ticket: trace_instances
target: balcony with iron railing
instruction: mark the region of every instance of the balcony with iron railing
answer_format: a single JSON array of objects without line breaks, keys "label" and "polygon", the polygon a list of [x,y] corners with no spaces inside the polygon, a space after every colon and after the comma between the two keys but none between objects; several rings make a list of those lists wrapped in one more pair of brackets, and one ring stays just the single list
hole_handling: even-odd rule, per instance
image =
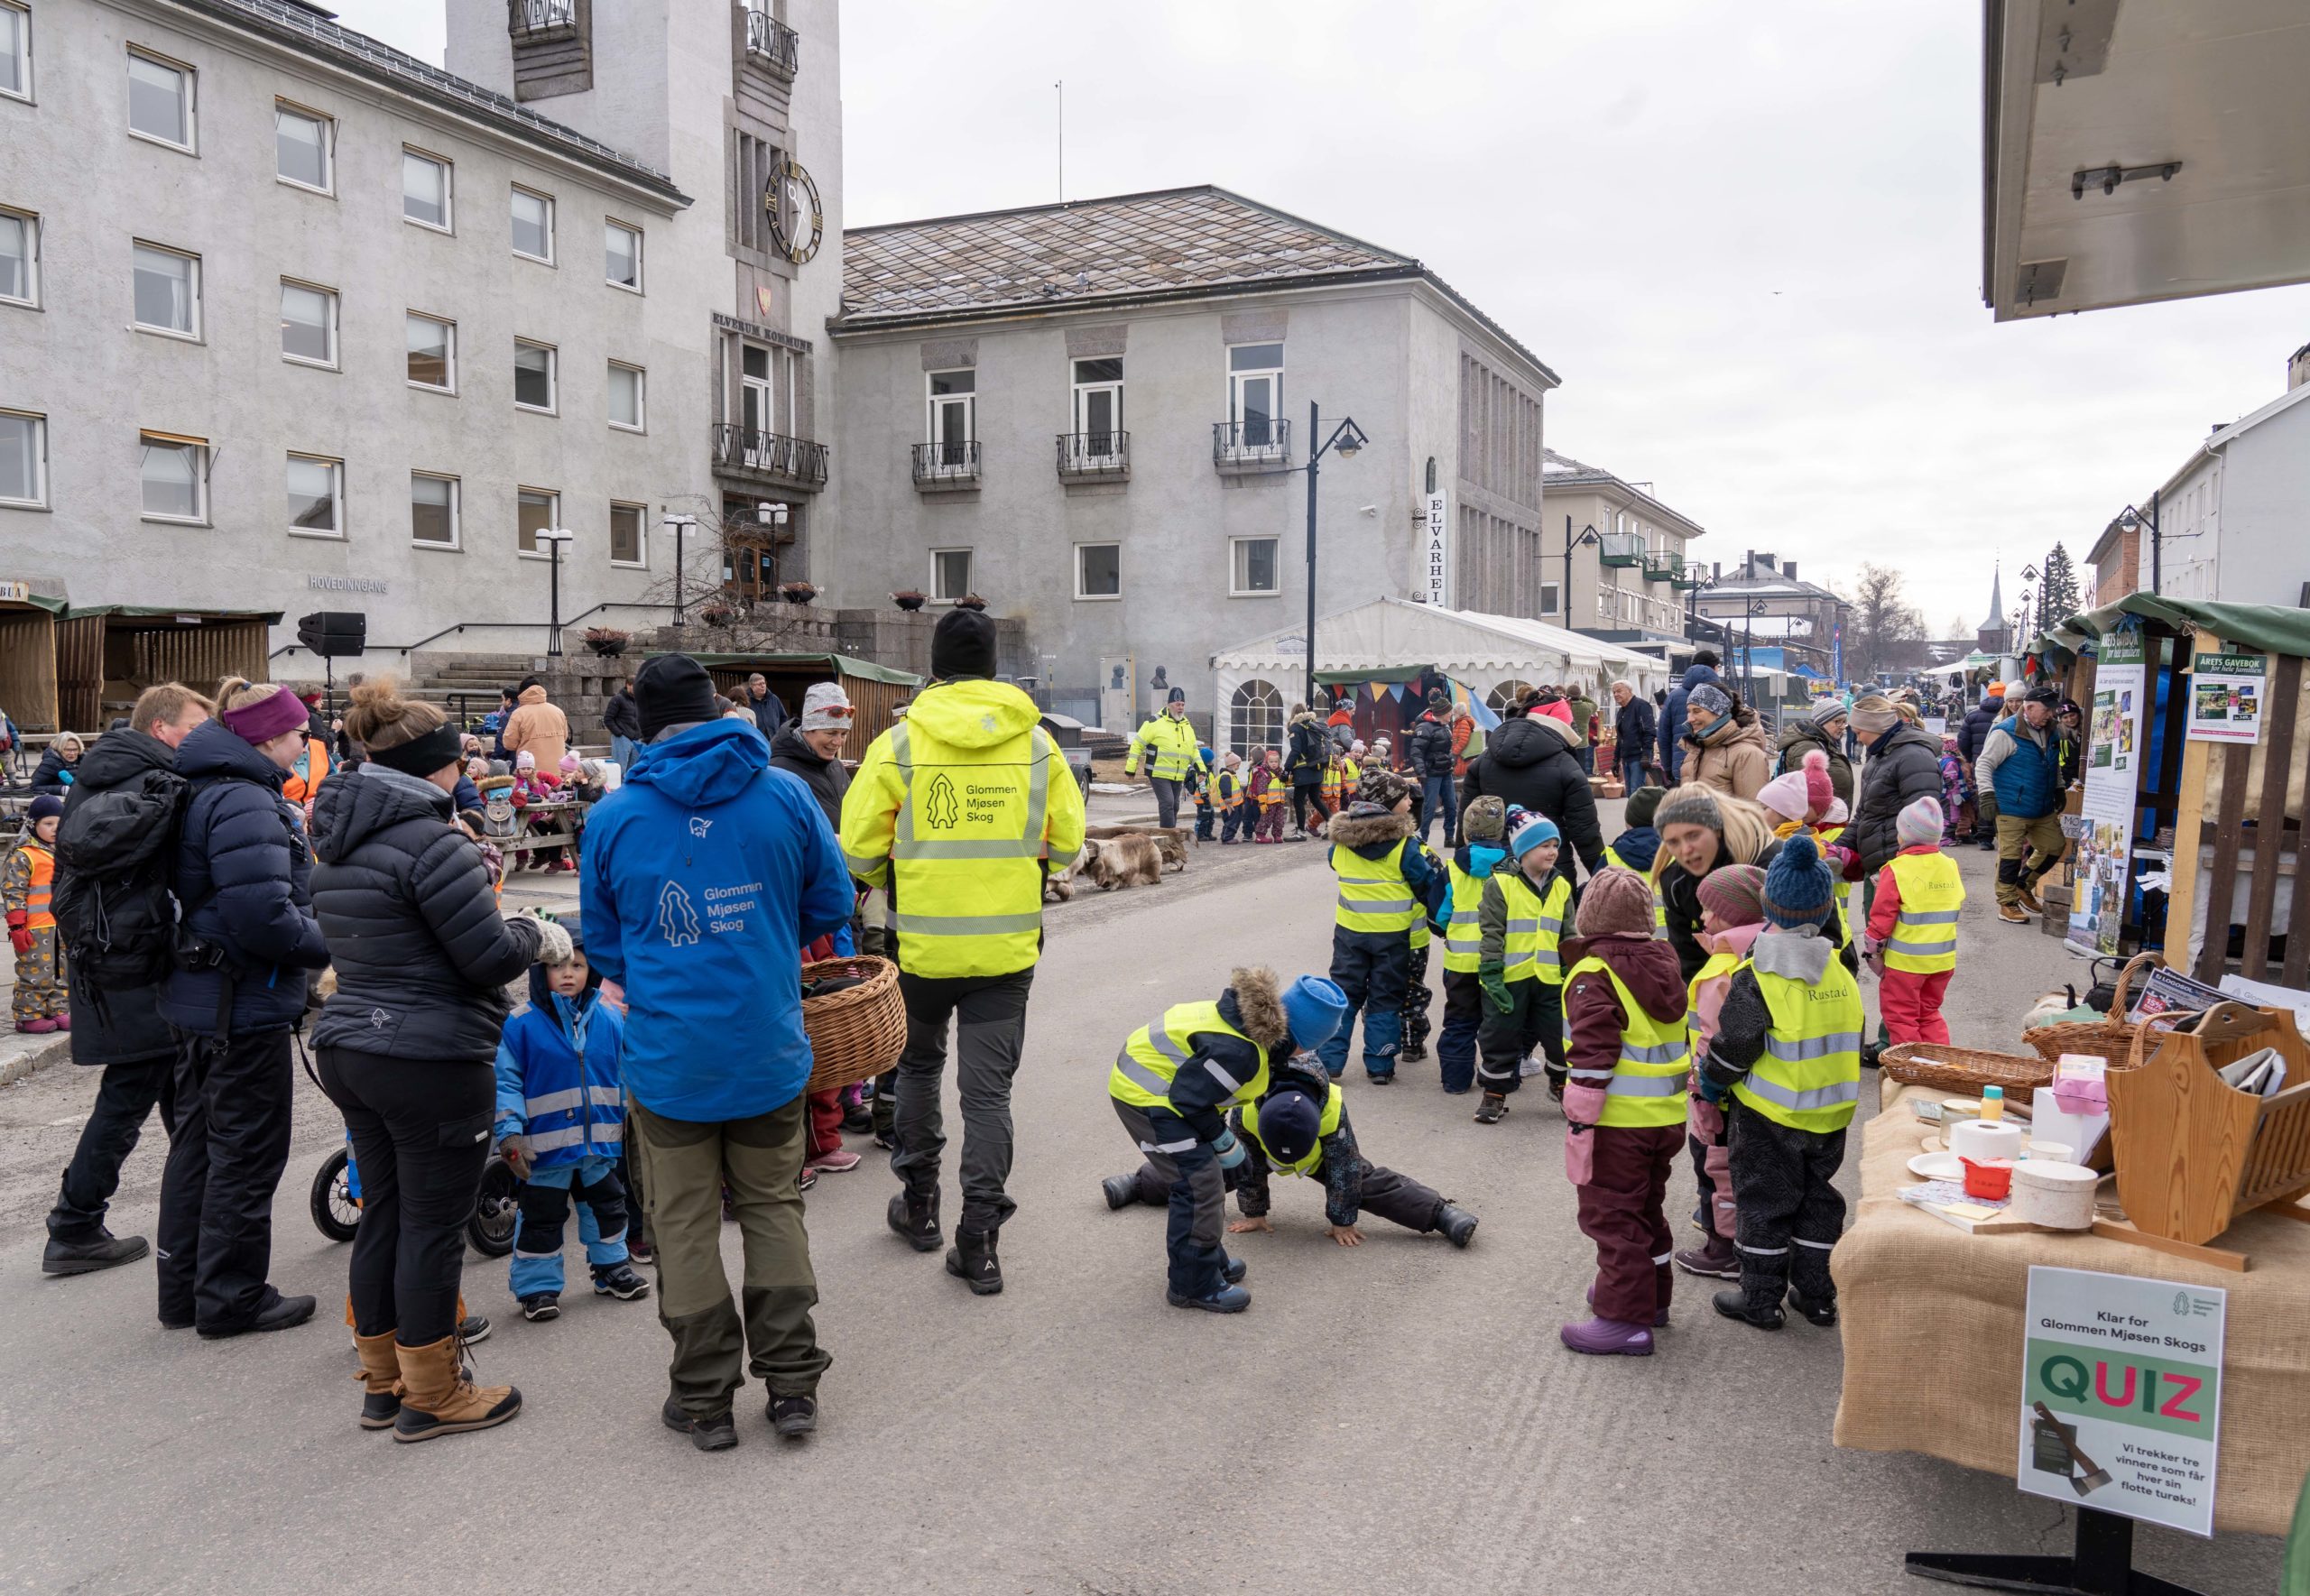
[{"label": "balcony with iron railing", "polygon": [[981,480],[981,457],[979,441],[970,439],[917,443],[912,446],[912,476],[917,489],[928,491],[978,487]]},{"label": "balcony with iron railing", "polygon": [[1703,573],[1704,568],[1697,561],[1680,565],[1671,578],[1672,588],[1687,592],[1696,591],[1702,586],[1705,579]]},{"label": "balcony with iron railing", "polygon": [[766,11],[748,6],[745,10],[745,48],[748,58],[786,79],[792,79],[799,72],[799,36],[795,30],[778,21]]},{"label": "balcony with iron railing", "polygon": [[1643,577],[1648,581],[1673,581],[1682,567],[1680,558],[1672,553],[1655,554],[1648,552],[1644,557],[1642,564]]},{"label": "balcony with iron railing", "polygon": [[1129,476],[1129,431],[1114,430],[1057,435],[1057,468],[1059,477],[1072,479],[1111,479]]},{"label": "balcony with iron railing", "polygon": [[752,430],[732,423],[719,423],[713,426],[713,458],[716,468],[730,474],[766,479],[787,484],[812,487],[824,485],[827,478],[828,447],[820,443],[769,432]]},{"label": "balcony with iron railing", "polygon": [[1289,468],[1289,423],[1288,419],[1254,417],[1246,420],[1215,423],[1213,429],[1213,455],[1215,466],[1224,473],[1249,473],[1282,470]]},{"label": "balcony with iron railing", "polygon": [[1637,567],[1644,563],[1646,553],[1643,544],[1635,534],[1614,531],[1600,533],[1599,558],[1602,565],[1607,567]]},{"label": "balcony with iron railing", "polygon": [[574,37],[578,28],[577,0],[508,0],[508,34],[516,44],[537,43]]}]

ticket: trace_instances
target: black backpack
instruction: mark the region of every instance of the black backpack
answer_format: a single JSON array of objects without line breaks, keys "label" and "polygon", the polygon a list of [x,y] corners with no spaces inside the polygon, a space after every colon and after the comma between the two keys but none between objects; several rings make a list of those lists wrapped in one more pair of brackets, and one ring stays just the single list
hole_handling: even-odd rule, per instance
[{"label": "black backpack", "polygon": [[190,784],[171,770],[153,768],[116,788],[75,792],[59,830],[53,909],[74,987],[97,993],[150,985],[165,977],[172,964],[178,908],[170,885]]}]

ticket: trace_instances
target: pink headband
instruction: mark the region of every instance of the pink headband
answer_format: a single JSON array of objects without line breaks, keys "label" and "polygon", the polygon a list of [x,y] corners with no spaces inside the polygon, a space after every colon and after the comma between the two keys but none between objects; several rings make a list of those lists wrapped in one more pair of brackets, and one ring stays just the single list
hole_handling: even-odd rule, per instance
[{"label": "pink headband", "polygon": [[250,745],[258,746],[288,731],[309,724],[309,708],[285,687],[244,707],[224,709],[219,715],[229,730]]}]

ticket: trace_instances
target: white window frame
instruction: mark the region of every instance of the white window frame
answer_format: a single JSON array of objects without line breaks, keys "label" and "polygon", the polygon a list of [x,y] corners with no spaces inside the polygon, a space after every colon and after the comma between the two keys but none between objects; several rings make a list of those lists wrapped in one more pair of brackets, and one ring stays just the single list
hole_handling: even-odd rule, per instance
[{"label": "white window frame", "polygon": [[180,142],[137,128],[133,123],[133,107],[128,128],[130,137],[187,154],[198,154],[199,105],[198,71],[191,65],[140,45],[129,44],[125,52],[130,59],[142,59],[149,64],[180,74],[183,83],[183,125],[185,138]]},{"label": "white window frame", "polygon": [[[458,359],[457,355],[457,324],[452,319],[430,313],[405,309],[404,356],[403,367],[406,385],[421,392],[454,396],[457,391]],[[411,318],[431,322],[445,328],[448,334],[445,346],[448,382],[445,386],[422,383],[408,376],[407,322]]]},{"label": "white window frame", "polygon": [[[282,97],[275,97],[275,174],[277,183],[306,192],[335,198],[335,162],[336,123],[334,118],[326,114]],[[320,151],[322,165],[322,184],[316,186],[282,173],[280,169],[280,121],[285,115],[317,124],[320,130]]]},{"label": "white window frame", "polygon": [[[1120,364],[1120,355],[1070,359],[1070,383],[1072,394],[1071,432],[1079,441],[1071,451],[1070,466],[1096,469],[1112,469],[1122,464],[1124,426],[1124,377],[1083,381],[1080,368],[1095,360],[1114,359]],[[1109,397],[1111,420],[1104,435],[1110,444],[1107,451],[1096,451],[1090,440],[1097,430],[1089,425],[1088,412],[1094,398],[1103,394]]]},{"label": "white window frame", "polygon": [[333,530],[326,530],[297,526],[292,519],[287,530],[291,537],[323,540],[346,541],[347,537],[345,518],[345,465],[341,459],[290,449],[284,457],[284,498],[286,492],[287,462],[297,461],[326,466],[330,472]]},{"label": "white window frame", "polygon": [[[975,577],[975,547],[964,546],[931,549],[930,596],[933,602],[947,603],[966,596],[972,592]],[[960,592],[941,591],[940,576],[940,561],[943,557],[959,556],[963,558],[966,584]]]},{"label": "white window frame", "polygon": [[512,244],[512,253],[518,258],[550,266],[556,264],[557,254],[556,229],[556,203],[552,194],[515,182],[509,189],[509,231],[512,225],[512,202],[517,197],[525,196],[541,203],[544,208],[545,253],[541,255],[523,250],[517,242]]},{"label": "white window frame", "polygon": [[561,494],[557,490],[545,489],[524,484],[516,484],[516,530],[515,551],[519,558],[543,561],[551,560],[553,550],[543,544],[524,550],[520,545],[522,531],[520,519],[522,499],[532,494],[547,500],[545,528],[561,527],[560,512]]},{"label": "white window frame", "polygon": [[442,171],[442,203],[443,219],[437,223],[410,215],[407,209],[408,197],[404,180],[402,219],[406,224],[439,233],[455,235],[455,163],[448,158],[414,145],[404,144],[402,148],[404,177],[407,160],[413,158],[432,163]]},{"label": "white window frame", "polygon": [[[202,259],[198,254],[150,240],[139,238],[132,241],[132,324],[135,330],[154,336],[197,343],[202,341],[203,329]],[[135,318],[134,301],[134,252],[138,249],[147,249],[179,258],[189,263],[189,288],[190,330],[144,323]]]},{"label": "white window frame", "polygon": [[[214,450],[208,440],[140,429],[138,436],[140,454],[140,521],[156,524],[203,526],[209,525],[209,476]],[[154,445],[171,447],[181,447],[191,449],[195,502],[193,513],[188,517],[153,512],[143,508],[143,450]]]},{"label": "white window frame", "polygon": [[0,0],[0,9],[19,16],[23,46],[22,60],[23,83],[20,89],[0,88],[0,98],[12,98],[32,104],[34,97],[32,18],[29,6],[17,0]]},{"label": "white window frame", "polygon": [[[614,217],[605,217],[604,242],[605,285],[641,296],[645,291],[644,229]],[[619,281],[608,274],[608,233],[611,228],[626,233],[632,238],[635,281],[631,285]]]},{"label": "white window frame", "polygon": [[[1230,537],[1229,542],[1228,573],[1230,597],[1270,598],[1281,596],[1281,538],[1272,534]],[[1236,580],[1239,545],[1265,541],[1275,546],[1274,586],[1267,590],[1240,586]]]},{"label": "white window frame", "polygon": [[26,244],[25,263],[25,294],[21,297],[0,292],[0,303],[32,309],[41,308],[41,217],[37,213],[0,205],[0,218],[14,219],[23,224]]},{"label": "white window frame", "polygon": [[[1270,407],[1267,417],[1271,423],[1285,421],[1283,385],[1285,368],[1282,341],[1270,339],[1246,344],[1226,346],[1227,418],[1234,441],[1234,458],[1282,457],[1286,450],[1279,437],[1288,435],[1288,426],[1281,434],[1270,430],[1269,443],[1260,444],[1245,442],[1241,429],[1243,423],[1243,389],[1247,382],[1266,379],[1271,383]],[[1234,361],[1236,350],[1274,346],[1280,353],[1274,364],[1238,370]]]},{"label": "white window frame", "polygon": [[[1260,750],[1284,744],[1288,729],[1287,701],[1279,687],[1262,678],[1252,678],[1239,684],[1230,697],[1227,711],[1228,747],[1249,763]],[[1271,731],[1273,742],[1254,733]]]},{"label": "white window frame", "polygon": [[0,497],[0,506],[44,510],[49,508],[48,419],[45,413],[13,409],[0,409],[0,416],[32,422],[35,445],[33,465],[33,498]]},{"label": "white window frame", "polygon": [[[1078,602],[1119,602],[1122,596],[1121,563],[1121,541],[1117,540],[1096,540],[1074,543],[1074,597]],[[1111,594],[1094,594],[1084,592],[1084,558],[1086,551],[1095,549],[1112,549],[1115,551],[1116,591]]]},{"label": "white window frame", "polygon": [[612,429],[636,433],[647,433],[647,374],[645,367],[613,359],[607,362],[610,386],[605,392],[605,398],[614,395],[615,373],[630,373],[634,380],[635,420],[631,423],[619,420],[613,414],[609,415],[607,423]]},{"label": "white window frame", "polygon": [[[967,445],[977,441],[975,428],[975,367],[955,367],[925,373],[926,416],[925,442],[936,446],[956,441]],[[937,379],[967,374],[972,382],[969,392],[943,394],[935,393],[933,385]],[[951,408],[959,411],[963,418],[963,436],[959,440],[944,438],[940,426],[941,411]],[[941,470],[963,471],[967,466],[966,458],[948,465],[944,462],[937,462]]]},{"label": "white window frame", "polygon": [[[609,562],[614,567],[647,569],[649,566],[648,533],[650,522],[649,506],[642,503],[611,500],[609,527],[605,547],[611,551]],[[620,511],[633,512],[637,528],[637,558],[631,560],[621,559],[615,557],[615,519]]]},{"label": "white window frame", "polygon": [[1562,588],[1559,581],[1542,579],[1539,584],[1540,613],[1544,616],[1559,613],[1562,602]]},{"label": "white window frame", "polygon": [[[775,406],[775,353],[765,346],[742,343],[740,349],[740,394],[739,422],[747,449],[753,449],[753,437],[774,435],[778,430]],[[757,377],[747,370],[747,355],[757,353],[762,355],[763,374]],[[749,426],[749,410],[754,423]]]},{"label": "white window frame", "polygon": [[280,281],[284,301],[288,290],[299,290],[321,295],[325,302],[327,358],[319,360],[290,353],[286,346],[285,302],[282,308],[282,341],[280,356],[284,362],[311,368],[334,371],[340,369],[339,294],[332,288],[301,280],[282,277]]},{"label": "white window frame", "polygon": [[[410,487],[406,505],[412,516],[410,541],[413,548],[449,552],[462,551],[461,508],[461,478],[452,475],[412,469],[410,473]],[[420,539],[415,535],[413,521],[415,508],[414,485],[420,479],[446,484],[448,489],[448,503],[450,536],[447,542]]]},{"label": "white window frame", "polygon": [[526,348],[545,352],[548,402],[541,407],[525,402],[519,398],[519,366],[515,367],[515,409],[528,412],[547,415],[559,415],[559,346],[518,337],[514,340],[517,363],[521,352]]}]

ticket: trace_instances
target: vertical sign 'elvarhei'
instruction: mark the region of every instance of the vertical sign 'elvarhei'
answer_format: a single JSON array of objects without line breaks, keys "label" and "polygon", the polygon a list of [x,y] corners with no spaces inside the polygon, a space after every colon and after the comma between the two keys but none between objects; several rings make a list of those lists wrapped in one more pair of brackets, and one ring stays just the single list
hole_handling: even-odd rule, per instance
[{"label": "vertical sign 'elvarhei'", "polygon": [[1449,606],[1449,540],[1446,495],[1439,492],[1428,494],[1418,555],[1419,567],[1414,586],[1414,598],[1439,608]]}]

